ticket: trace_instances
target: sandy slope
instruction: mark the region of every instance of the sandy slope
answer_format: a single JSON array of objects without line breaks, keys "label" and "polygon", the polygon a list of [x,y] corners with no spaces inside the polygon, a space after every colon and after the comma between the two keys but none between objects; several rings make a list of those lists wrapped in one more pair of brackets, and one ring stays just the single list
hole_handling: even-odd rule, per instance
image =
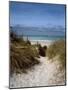
[{"label": "sandy slope", "polygon": [[16,74],[18,75],[14,74],[11,78],[10,76],[10,87],[14,88],[21,87],[27,87],[38,86],[42,86],[57,85],[64,85],[65,83],[65,72],[63,71],[59,71],[59,64],[57,60],[53,62],[49,61],[47,57],[40,57],[40,59],[39,59],[41,63],[40,64],[35,66],[34,69],[33,69],[29,71],[28,70],[28,74]]}]

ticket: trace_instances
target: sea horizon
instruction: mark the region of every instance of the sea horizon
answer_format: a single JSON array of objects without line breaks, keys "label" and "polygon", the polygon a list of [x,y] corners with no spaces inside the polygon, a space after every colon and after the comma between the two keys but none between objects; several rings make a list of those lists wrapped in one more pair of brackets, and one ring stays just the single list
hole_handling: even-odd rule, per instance
[{"label": "sea horizon", "polygon": [[60,40],[65,39],[65,36],[48,36],[44,35],[46,36],[42,35],[39,36],[35,35],[32,35],[28,36],[23,36],[23,37],[26,41],[28,37],[28,40],[32,41],[39,40],[43,40],[41,41],[46,40],[58,40],[62,39]]},{"label": "sea horizon", "polygon": [[54,40],[65,39],[65,29],[62,31],[63,28],[61,26],[61,28],[57,26],[58,27],[51,27],[53,28],[49,27],[48,28],[44,27],[46,28],[42,27],[43,28],[37,27],[27,27],[26,26],[24,27],[25,26],[21,27],[16,26],[18,27],[13,27],[11,28],[10,26],[10,30],[14,32],[19,36],[20,36],[26,40],[26,39],[33,40]]}]

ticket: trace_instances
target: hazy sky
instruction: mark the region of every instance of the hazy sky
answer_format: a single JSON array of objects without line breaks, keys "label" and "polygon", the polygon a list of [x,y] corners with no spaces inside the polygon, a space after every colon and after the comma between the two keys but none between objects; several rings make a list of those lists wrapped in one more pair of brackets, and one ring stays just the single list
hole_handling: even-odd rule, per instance
[{"label": "hazy sky", "polygon": [[64,5],[60,5],[56,4],[58,5],[52,4],[44,4],[30,3],[26,3],[14,2],[10,2],[10,25],[17,25],[17,24],[21,25],[30,26],[45,26],[43,27],[50,26],[61,26],[65,27],[65,6]]}]

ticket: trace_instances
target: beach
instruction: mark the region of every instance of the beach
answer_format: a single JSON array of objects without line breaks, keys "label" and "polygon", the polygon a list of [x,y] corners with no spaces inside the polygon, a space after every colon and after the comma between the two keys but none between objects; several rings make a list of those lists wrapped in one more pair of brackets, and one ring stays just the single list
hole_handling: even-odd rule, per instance
[{"label": "beach", "polygon": [[30,40],[32,45],[34,44],[38,44],[37,43],[42,45],[40,46],[45,46],[46,44],[47,47],[53,43],[55,41],[53,40]]},{"label": "beach", "polygon": [[10,88],[21,88],[32,87],[51,86],[66,85],[66,64],[66,34],[65,15],[66,15],[65,12],[66,9],[65,5],[62,5],[58,4],[54,5],[39,3],[32,3],[24,2],[18,3],[20,2],[15,2],[11,1],[10,4],[10,22],[9,26],[10,32],[10,66],[10,82],[9,84]]},{"label": "beach", "polygon": [[[41,62],[40,63],[39,65],[35,65],[32,69],[29,70],[27,74],[23,73],[19,74],[14,73],[10,78],[10,88],[14,88],[27,87],[43,86],[48,86],[61,85],[65,85],[65,70],[60,71],[59,69],[59,65],[60,65],[57,59],[59,58],[55,57],[57,58],[53,58],[55,59],[54,62],[51,62],[51,60],[48,60],[48,57],[44,57],[40,56],[41,57],[37,59]],[[30,44],[36,44],[38,42],[42,46],[46,45],[48,48],[49,46],[53,41],[47,40],[43,41],[45,40],[37,40],[39,41],[35,40],[30,42],[32,43]]]}]

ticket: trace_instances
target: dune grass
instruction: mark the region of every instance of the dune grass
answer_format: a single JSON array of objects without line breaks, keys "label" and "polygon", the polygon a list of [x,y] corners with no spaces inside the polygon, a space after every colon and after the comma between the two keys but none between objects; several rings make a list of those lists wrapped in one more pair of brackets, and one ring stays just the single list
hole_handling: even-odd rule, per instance
[{"label": "dune grass", "polygon": [[53,60],[54,57],[58,56],[58,60],[60,63],[63,69],[65,66],[65,55],[66,57],[65,53],[66,55],[65,50],[65,40],[58,40],[56,41],[50,45],[48,49],[47,50],[47,55],[49,59],[49,60]]},{"label": "dune grass", "polygon": [[17,37],[18,36],[13,33],[11,33],[10,38],[11,42],[10,43],[10,72],[11,74],[15,72],[18,73],[23,73],[21,72],[26,73],[27,71],[27,70],[36,64],[37,64],[41,63],[36,59],[40,56],[39,55],[35,47],[31,45],[30,41],[25,41],[21,38]]}]

